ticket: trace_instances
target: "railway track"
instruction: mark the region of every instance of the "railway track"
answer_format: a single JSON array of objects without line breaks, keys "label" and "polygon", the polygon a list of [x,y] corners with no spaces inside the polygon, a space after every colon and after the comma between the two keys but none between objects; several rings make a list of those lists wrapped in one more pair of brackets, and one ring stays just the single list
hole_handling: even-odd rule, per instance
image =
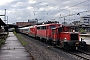
[{"label": "railway track", "polygon": [[[55,48],[61,50],[63,53],[67,55],[78,59],[79,60],[90,60],[90,53],[86,52],[82,50],[72,51],[74,52],[71,51],[69,52],[62,49],[59,49],[61,47],[57,47]],[[50,46],[53,47],[54,49],[54,46]],[[68,53],[69,53],[69,54],[68,55]]]},{"label": "railway track", "polygon": [[[62,56],[65,57],[67,60],[90,60],[90,54],[84,51],[81,51],[81,50],[75,51],[75,52],[68,52],[63,50],[63,49],[60,49],[60,48],[55,48],[55,47],[42,43],[41,42],[39,43],[40,42],[32,38],[31,38],[31,42],[29,40],[26,41],[30,44],[33,45],[33,43],[31,44],[31,42],[34,42],[38,44],[39,43],[39,49],[37,50],[36,48],[38,48],[38,47],[36,47],[36,46],[38,46],[38,45],[34,44],[35,46],[34,47],[36,47],[36,48],[33,49],[38,51],[39,52],[38,54],[40,53],[40,56],[39,57],[41,56],[44,57],[44,59],[48,58],[48,60],[51,59],[49,56],[45,56],[48,55],[49,52],[46,51],[49,51],[50,50],[51,51],[54,52],[54,54],[56,54],[57,55],[58,59],[61,59],[60,56]],[[24,35],[21,36],[25,36],[26,39],[30,39],[30,38]],[[43,53],[44,51],[43,50],[45,50],[47,53]],[[47,46],[49,48],[49,50],[45,46]],[[40,46],[43,46],[43,47],[40,47]],[[42,48],[45,47],[44,49]],[[32,48],[31,46],[30,48]],[[38,51],[40,49],[40,51]],[[43,51],[42,53],[41,51]],[[33,39],[33,40],[32,39]],[[29,42],[30,42],[30,43]],[[42,50],[41,49],[42,49]],[[45,57],[46,57],[46,58]]]},{"label": "railway track", "polygon": [[[62,49],[59,49],[60,50],[67,55],[79,59],[79,60],[90,60],[90,53],[84,51],[82,50],[73,51],[74,52],[70,51],[70,52],[66,51]],[[49,46],[54,48],[55,46]],[[58,49],[57,47],[56,49]],[[60,48],[60,47],[59,47]],[[68,54],[69,53],[69,54]],[[72,56],[71,56],[72,55]]]},{"label": "railway track", "polygon": [[76,56],[79,60],[90,60],[90,53],[84,52],[86,51],[78,50],[74,52],[67,52],[69,53]]}]

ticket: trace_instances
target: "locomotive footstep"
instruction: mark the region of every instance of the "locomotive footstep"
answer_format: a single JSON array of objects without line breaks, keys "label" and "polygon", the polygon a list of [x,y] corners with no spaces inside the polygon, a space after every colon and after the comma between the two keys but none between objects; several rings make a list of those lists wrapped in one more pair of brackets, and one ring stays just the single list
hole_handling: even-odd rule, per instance
[{"label": "locomotive footstep", "polygon": [[49,48],[53,48],[55,46],[46,46]]}]

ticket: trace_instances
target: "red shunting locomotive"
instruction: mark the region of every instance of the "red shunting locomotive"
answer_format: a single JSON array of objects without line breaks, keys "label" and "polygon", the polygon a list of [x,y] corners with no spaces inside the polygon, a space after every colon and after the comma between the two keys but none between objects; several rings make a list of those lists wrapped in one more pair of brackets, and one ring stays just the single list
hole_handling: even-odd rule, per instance
[{"label": "red shunting locomotive", "polygon": [[86,44],[86,42],[84,41],[82,41],[82,38],[80,42],[79,38],[80,40],[79,35],[79,33],[74,31],[73,28],[63,26],[61,27],[57,27],[52,29],[52,40],[54,44],[60,46],[60,47],[66,49],[64,50],[76,49],[77,51],[78,47],[80,49],[81,48],[85,48]]},{"label": "red shunting locomotive", "polygon": [[[79,33],[74,31],[74,29],[70,27],[61,25],[62,24],[52,23],[50,24],[48,24],[36,25],[28,27],[27,31],[28,33],[27,34],[36,38],[42,39],[44,41],[49,43],[50,44],[56,45],[57,46],[61,46],[59,47],[66,49],[64,50],[75,49],[77,50],[79,48],[85,48],[86,44],[86,42],[84,41],[82,41],[82,38],[80,42],[79,37]],[[18,29],[21,31],[22,31],[22,28]],[[21,33],[26,33],[24,31]],[[26,32],[26,29],[25,30]]]}]

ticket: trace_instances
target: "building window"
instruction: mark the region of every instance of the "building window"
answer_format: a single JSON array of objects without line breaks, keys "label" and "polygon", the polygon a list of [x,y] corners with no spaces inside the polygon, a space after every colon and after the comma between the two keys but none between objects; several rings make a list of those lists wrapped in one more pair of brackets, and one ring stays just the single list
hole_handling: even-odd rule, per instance
[{"label": "building window", "polygon": [[83,22],[86,23],[90,23],[88,22]]},{"label": "building window", "polygon": [[89,22],[89,19],[88,20]]},{"label": "building window", "polygon": [[83,19],[86,20],[88,19]]}]

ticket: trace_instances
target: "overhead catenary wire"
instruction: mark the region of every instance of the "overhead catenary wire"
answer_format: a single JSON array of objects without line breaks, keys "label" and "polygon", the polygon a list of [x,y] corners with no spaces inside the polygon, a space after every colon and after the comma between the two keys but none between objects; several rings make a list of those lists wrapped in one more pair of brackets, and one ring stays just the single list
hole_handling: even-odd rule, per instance
[{"label": "overhead catenary wire", "polygon": [[75,15],[78,14],[76,15],[80,15],[80,13],[89,12],[90,10],[86,11],[84,11],[72,14],[70,14],[59,18],[62,18]]},{"label": "overhead catenary wire", "polygon": [[84,3],[88,1],[90,1],[90,0],[86,0],[82,2],[81,2],[70,7],[70,8],[73,7],[74,7],[80,4]]},{"label": "overhead catenary wire", "polygon": [[[84,3],[88,1],[90,1],[90,0],[86,0],[84,1],[79,3],[71,6],[72,7],[68,7],[70,8],[74,7],[80,4]],[[61,11],[66,10],[68,8],[60,10]]]},{"label": "overhead catenary wire", "polygon": [[[64,16],[58,18],[62,18],[75,15],[80,15],[80,13],[88,12],[86,11],[81,11],[83,12],[79,12],[71,14]],[[73,5],[68,8],[71,8],[77,6],[86,2],[90,1],[90,0],[85,0],[81,2]],[[60,12],[66,10],[64,9],[61,10],[57,12]],[[88,13],[90,11],[89,9]],[[51,15],[50,13],[49,15]],[[89,6],[89,5],[88,4],[88,6]],[[67,9],[67,8],[66,7],[66,9]],[[53,12],[53,14],[54,14],[54,13]],[[55,19],[54,18],[54,20],[55,20]]]},{"label": "overhead catenary wire", "polygon": [[[69,9],[78,5],[84,3],[88,1],[90,1],[90,0],[87,0],[83,1],[74,5],[70,6]],[[68,9],[66,8],[65,9],[61,9],[61,10],[57,12],[60,12]],[[56,13],[55,11],[53,14]]]},{"label": "overhead catenary wire", "polygon": [[[84,11],[76,13],[69,15],[63,16],[58,18],[63,18],[75,15],[80,15],[80,13],[90,12],[90,10],[86,10],[88,11]],[[53,18],[53,20],[59,19],[57,18]],[[70,19],[73,20],[78,20],[76,19]],[[71,20],[69,19],[64,19],[67,20]]]}]

